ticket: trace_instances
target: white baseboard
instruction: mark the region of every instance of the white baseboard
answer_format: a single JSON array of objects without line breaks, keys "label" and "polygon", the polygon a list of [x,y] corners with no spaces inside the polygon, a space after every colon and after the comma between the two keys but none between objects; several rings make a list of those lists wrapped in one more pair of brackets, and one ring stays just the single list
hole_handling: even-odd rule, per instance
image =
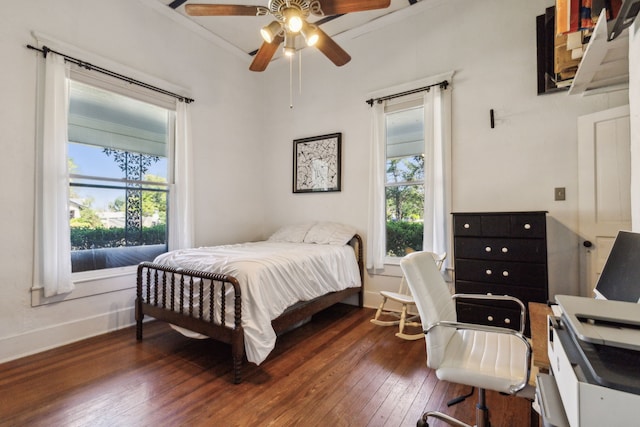
[{"label": "white baseboard", "polygon": [[[0,338],[0,363],[6,362],[92,337],[130,326],[136,323],[134,306],[70,322],[58,324],[16,335]],[[136,338],[132,335],[132,339]]]}]

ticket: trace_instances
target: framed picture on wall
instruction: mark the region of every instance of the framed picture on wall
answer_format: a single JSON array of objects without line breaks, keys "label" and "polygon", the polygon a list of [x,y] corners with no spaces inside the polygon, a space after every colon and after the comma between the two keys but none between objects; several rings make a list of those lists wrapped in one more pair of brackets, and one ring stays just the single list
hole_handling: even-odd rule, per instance
[{"label": "framed picture on wall", "polygon": [[293,193],[341,191],[341,133],[334,133],[325,135],[293,140]]}]

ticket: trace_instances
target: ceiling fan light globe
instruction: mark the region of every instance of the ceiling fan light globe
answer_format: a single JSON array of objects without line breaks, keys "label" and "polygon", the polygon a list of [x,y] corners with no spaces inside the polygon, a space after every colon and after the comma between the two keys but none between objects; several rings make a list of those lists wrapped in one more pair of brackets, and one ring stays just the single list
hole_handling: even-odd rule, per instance
[{"label": "ceiling fan light globe", "polygon": [[304,22],[303,18],[300,11],[295,8],[290,7],[283,10],[284,22],[287,30],[293,33],[298,33],[302,29]]},{"label": "ceiling fan light globe", "polygon": [[312,24],[305,23],[305,24],[301,30],[301,33],[303,36],[308,47],[309,46],[314,46],[318,42],[319,38],[319,33],[316,26]]},{"label": "ceiling fan light globe", "polygon": [[276,36],[280,33],[282,29],[280,23],[276,21],[272,21],[271,23],[261,29],[260,33],[263,39],[268,43],[272,43]]},{"label": "ceiling fan light globe", "polygon": [[311,37],[306,38],[307,47],[308,46],[313,46],[318,42],[319,38],[319,36],[315,33],[310,36]]},{"label": "ceiling fan light globe", "polygon": [[264,28],[263,27],[260,31],[261,36],[265,42],[270,43],[273,41],[273,37],[270,33],[269,31]]},{"label": "ceiling fan light globe", "polygon": [[291,32],[298,33],[302,28],[303,21],[300,17],[294,16],[288,20],[288,27]]}]

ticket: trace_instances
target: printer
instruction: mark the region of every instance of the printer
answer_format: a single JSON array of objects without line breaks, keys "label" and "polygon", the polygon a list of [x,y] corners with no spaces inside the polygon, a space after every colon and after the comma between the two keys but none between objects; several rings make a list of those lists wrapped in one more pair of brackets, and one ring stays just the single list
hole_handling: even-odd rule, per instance
[{"label": "printer", "polygon": [[[536,394],[544,426],[560,427],[623,426],[639,425],[640,391],[640,305],[638,300],[640,293],[640,233],[619,232],[597,285],[599,299],[557,294],[555,298],[561,315],[548,317],[548,353],[550,364],[550,375],[538,374]],[[613,295],[616,299],[605,299]]]}]

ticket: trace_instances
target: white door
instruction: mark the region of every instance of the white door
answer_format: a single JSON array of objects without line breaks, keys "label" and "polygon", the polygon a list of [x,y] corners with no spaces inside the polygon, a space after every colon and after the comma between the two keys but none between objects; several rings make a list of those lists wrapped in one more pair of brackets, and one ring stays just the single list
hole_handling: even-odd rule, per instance
[{"label": "white door", "polygon": [[619,230],[631,230],[630,171],[631,167],[629,106],[623,106],[580,117],[578,121],[578,187],[579,233],[582,245],[580,250],[581,292],[584,296],[593,297],[593,291],[616,236]]}]

